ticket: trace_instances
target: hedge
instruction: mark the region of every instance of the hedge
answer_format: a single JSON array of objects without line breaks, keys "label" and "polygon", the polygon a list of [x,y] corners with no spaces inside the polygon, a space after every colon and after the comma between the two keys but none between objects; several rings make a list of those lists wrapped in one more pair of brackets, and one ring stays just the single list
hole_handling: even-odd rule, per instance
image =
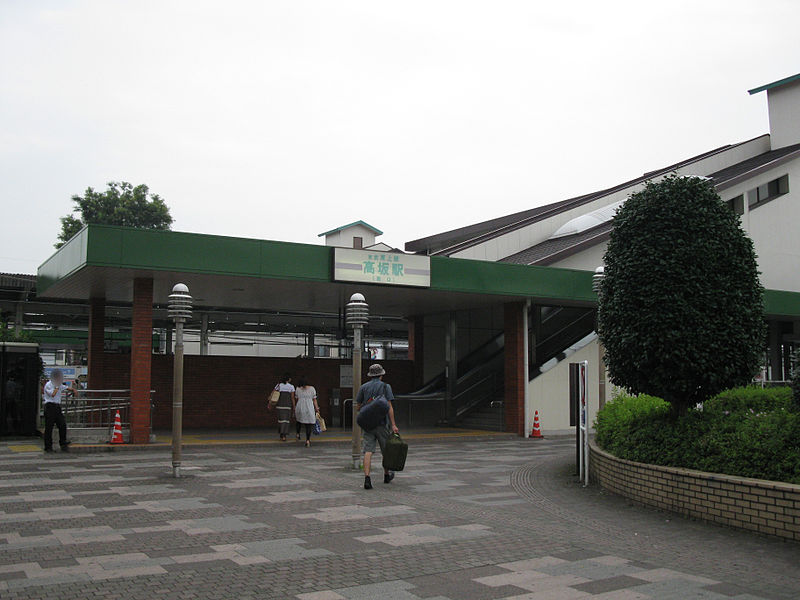
[{"label": "hedge", "polygon": [[800,414],[791,410],[791,391],[787,388],[756,388],[748,387],[729,390],[707,401],[704,406],[692,409],[684,416],[676,417],[666,402],[656,397],[620,395],[610,402],[598,413],[596,423],[596,441],[600,447],[620,458],[646,463],[800,484]]}]

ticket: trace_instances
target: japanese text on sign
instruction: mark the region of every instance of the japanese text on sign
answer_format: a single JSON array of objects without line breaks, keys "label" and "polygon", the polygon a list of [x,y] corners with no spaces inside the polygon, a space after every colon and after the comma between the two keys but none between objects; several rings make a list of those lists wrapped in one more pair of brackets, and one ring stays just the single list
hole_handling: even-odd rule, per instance
[{"label": "japanese text on sign", "polygon": [[334,259],[334,279],[338,281],[351,281],[364,282],[388,285],[397,285],[430,287],[430,260],[428,256],[410,255],[394,252],[382,252],[336,248]]}]

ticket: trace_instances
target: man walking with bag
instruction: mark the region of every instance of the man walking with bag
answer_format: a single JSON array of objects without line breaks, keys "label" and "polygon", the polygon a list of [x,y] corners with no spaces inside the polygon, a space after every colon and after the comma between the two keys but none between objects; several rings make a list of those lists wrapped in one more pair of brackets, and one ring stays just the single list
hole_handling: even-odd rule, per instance
[{"label": "man walking with bag", "polygon": [[[363,435],[365,489],[372,489],[371,474],[371,461],[377,442],[383,455],[390,433],[398,433],[392,403],[394,399],[391,386],[383,381],[385,371],[380,364],[374,364],[369,368],[368,375],[370,381],[361,386],[356,398],[356,407],[358,413],[357,424],[362,427]],[[394,477],[394,472],[384,468],[384,484],[390,483]]]}]

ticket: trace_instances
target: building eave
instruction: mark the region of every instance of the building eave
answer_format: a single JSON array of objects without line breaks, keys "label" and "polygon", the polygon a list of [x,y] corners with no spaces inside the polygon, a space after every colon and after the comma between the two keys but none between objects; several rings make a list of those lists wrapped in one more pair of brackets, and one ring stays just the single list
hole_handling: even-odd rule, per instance
[{"label": "building eave", "polygon": [[342,226],[336,228],[329,231],[318,234],[318,237],[322,237],[325,236],[342,231],[351,227],[358,226],[362,226],[370,230],[377,235],[383,235],[383,232],[375,227],[361,220],[355,222]]},{"label": "building eave", "polygon": [[747,92],[751,95],[765,91],[771,90],[796,81],[800,81],[800,73],[775,81],[749,90]]}]

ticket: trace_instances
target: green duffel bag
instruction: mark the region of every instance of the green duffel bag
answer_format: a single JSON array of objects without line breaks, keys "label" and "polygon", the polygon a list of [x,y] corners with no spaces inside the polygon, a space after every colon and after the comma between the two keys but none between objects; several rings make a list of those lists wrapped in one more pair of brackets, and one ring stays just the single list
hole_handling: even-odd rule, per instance
[{"label": "green duffel bag", "polygon": [[404,442],[399,434],[393,432],[390,436],[385,445],[382,463],[383,468],[393,471],[402,471],[404,468],[408,451],[408,444]]}]

